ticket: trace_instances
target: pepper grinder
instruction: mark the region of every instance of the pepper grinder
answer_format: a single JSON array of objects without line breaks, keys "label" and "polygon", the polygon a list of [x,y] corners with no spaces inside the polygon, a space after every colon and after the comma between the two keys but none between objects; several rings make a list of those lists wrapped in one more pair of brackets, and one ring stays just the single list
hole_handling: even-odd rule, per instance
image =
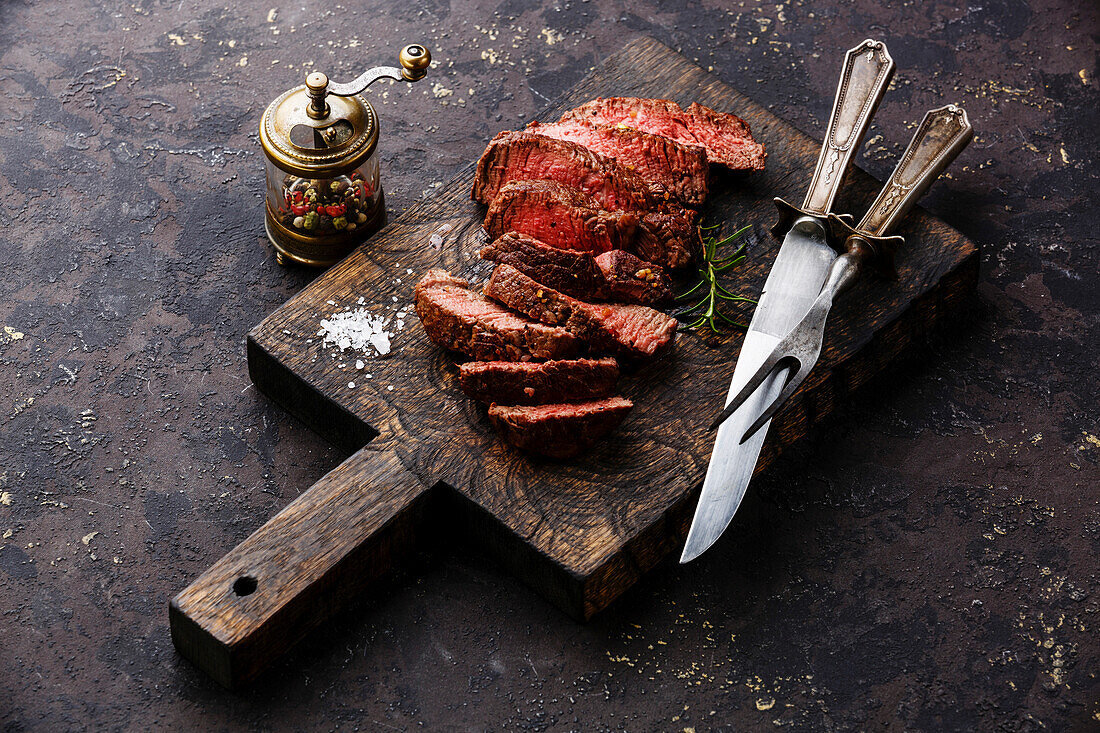
[{"label": "pepper grinder", "polygon": [[375,109],[359,94],[376,81],[383,78],[415,82],[425,77],[432,58],[426,46],[415,44],[406,46],[399,54],[400,67],[374,67],[349,83],[334,83],[323,72],[308,73],[304,85],[289,90],[269,104],[260,120],[260,141],[266,157],[266,199],[265,228],[281,266],[290,262],[323,268],[335,263],[385,224],[386,213],[376,154],[380,127]]}]

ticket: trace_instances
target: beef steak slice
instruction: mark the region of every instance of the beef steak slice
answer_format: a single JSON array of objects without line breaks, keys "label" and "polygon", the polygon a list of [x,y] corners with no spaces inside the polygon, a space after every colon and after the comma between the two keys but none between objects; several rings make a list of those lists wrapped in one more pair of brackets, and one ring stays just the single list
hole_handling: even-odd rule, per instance
[{"label": "beef steak slice", "polygon": [[429,270],[415,286],[415,308],[429,338],[439,346],[461,352],[475,359],[520,361],[570,358],[577,353],[582,345],[576,336],[564,329],[552,327],[523,318],[502,308],[497,304],[470,290],[467,282],[441,270]]},{"label": "beef steak slice", "polygon": [[692,216],[685,215],[685,210],[672,213],[659,211],[646,213],[641,219],[632,250],[645,260],[675,269],[690,265],[702,251],[701,236]]},{"label": "beef steak slice", "polygon": [[[637,213],[643,220],[636,237],[635,247],[643,259],[673,268],[689,265],[701,249],[701,241],[694,223],[695,213],[668,198],[669,193],[655,191],[639,176],[610,158],[595,153],[576,143],[547,137],[524,131],[499,133],[491,142],[479,160],[472,195],[478,201],[490,205],[509,181],[553,181],[569,189],[575,189],[592,201],[591,207],[614,212],[623,211]],[[496,226],[487,215],[485,227]]]},{"label": "beef steak slice", "polygon": [[551,180],[513,180],[505,184],[489,206],[484,222],[485,229],[492,237],[498,237],[512,230],[531,236],[555,247],[594,252],[602,252],[632,245],[638,223],[636,213],[620,211],[613,212],[600,210],[581,192]]},{"label": "beef steak slice", "polygon": [[596,349],[635,359],[650,357],[669,344],[676,332],[677,320],[643,305],[588,304],[540,284],[510,265],[497,265],[485,288],[485,294],[511,308],[545,324],[561,327],[587,341]]},{"label": "beef steak slice", "polygon": [[696,208],[702,204],[707,194],[708,163],[705,150],[694,145],[684,145],[670,138],[645,132],[621,125],[614,126],[591,123],[585,120],[567,120],[548,124],[533,122],[525,129],[540,135],[577,143],[596,153],[612,158],[621,165],[635,172],[654,188],[666,190],[684,204]]},{"label": "beef steak slice", "polygon": [[761,171],[765,169],[766,152],[763,144],[756,142],[746,122],[738,116],[720,112],[694,102],[685,111],[687,118],[686,125],[694,137],[709,151],[715,151],[721,164],[733,170],[746,170]]},{"label": "beef steak slice", "polygon": [[606,157],[595,153],[574,142],[550,138],[524,131],[506,131],[497,135],[490,143],[478,162],[472,197],[481,203],[489,204],[507,182],[513,180],[552,180],[585,193],[603,209],[617,211],[645,211],[655,208],[663,202],[664,196],[655,191],[638,176]]},{"label": "beef steak slice", "polygon": [[619,374],[618,363],[612,358],[530,362],[477,361],[465,363],[459,366],[458,381],[463,391],[472,398],[488,404],[521,405],[535,405],[571,401],[586,401],[612,396]]},{"label": "beef steak slice", "polygon": [[567,404],[552,404],[533,406],[510,406],[494,405],[489,408],[489,418],[506,440],[515,447],[555,458],[570,458],[586,450],[620,424],[633,406],[632,402],[621,397],[610,397],[602,400]]},{"label": "beef steak slice", "polygon": [[[571,296],[584,300],[605,300],[609,295],[604,273],[596,258],[587,252],[551,246],[537,239],[513,231],[506,233],[481,249],[480,254],[481,258],[499,263],[511,265],[538,282]],[[620,250],[611,250],[607,255]]]},{"label": "beef steak slice", "polygon": [[719,112],[695,103],[685,110],[672,100],[631,98],[598,98],[563,114],[562,121],[584,120],[595,124],[622,125],[652,134],[664,136],[683,144],[704,147],[709,161],[736,170],[764,170],[765,148],[754,140],[747,124],[737,116]]},{"label": "beef steak slice", "polygon": [[647,262],[627,252],[620,250],[614,250],[602,254],[595,258],[595,262],[601,271],[611,301],[642,304],[652,306],[668,302],[672,299],[671,282],[665,270],[659,266]]},{"label": "beef steak slice", "polygon": [[594,257],[591,253],[554,247],[522,234],[509,232],[482,248],[479,255],[484,259],[512,266],[540,284],[583,301],[609,301],[653,306],[667,302],[672,298],[670,278],[662,267],[647,262],[624,250],[611,250]]}]

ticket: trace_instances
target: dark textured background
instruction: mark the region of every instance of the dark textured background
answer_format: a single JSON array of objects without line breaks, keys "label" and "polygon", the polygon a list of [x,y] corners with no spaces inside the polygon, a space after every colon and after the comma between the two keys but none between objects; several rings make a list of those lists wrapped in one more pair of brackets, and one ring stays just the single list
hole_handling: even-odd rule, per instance
[{"label": "dark textured background", "polygon": [[[915,3],[889,10],[867,0],[832,4],[595,2],[411,3],[244,3],[230,8],[191,0],[100,5],[0,2],[0,654],[0,722],[5,730],[205,728],[709,730],[715,728],[1081,730],[1100,728],[1100,564],[1097,227],[1097,7],[1091,3]],[[262,232],[262,159],[254,127],[266,103],[314,67],[343,79],[393,57],[404,42],[425,41],[439,63],[417,87],[383,86],[370,92],[384,123],[380,157],[392,216],[449,179],[499,129],[516,126],[638,33],[655,36],[807,131],[820,136],[842,51],[868,35],[886,39],[900,69],[859,161],[882,178],[925,110],[952,100],[965,106],[979,134],[925,204],[983,246],[982,281],[966,314],[868,387],[823,430],[756,483],[724,540],[684,569],[669,560],[592,623],[580,626],[485,560],[467,553],[417,557],[362,606],[326,627],[244,694],[227,694],[177,656],[167,634],[166,600],[343,457],[249,386],[243,334],[314,276],[276,266]]]}]

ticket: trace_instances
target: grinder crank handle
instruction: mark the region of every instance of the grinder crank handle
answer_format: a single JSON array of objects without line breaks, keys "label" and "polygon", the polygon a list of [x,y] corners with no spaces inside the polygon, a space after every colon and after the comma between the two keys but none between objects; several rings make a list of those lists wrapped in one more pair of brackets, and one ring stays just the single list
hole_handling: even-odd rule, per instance
[{"label": "grinder crank handle", "polygon": [[[974,131],[963,108],[950,104],[927,112],[897,166],[858,225],[854,227],[836,215],[829,215],[829,225],[834,241],[843,242],[845,252],[834,264],[823,290],[831,288],[836,292],[844,289],[861,271],[863,263],[870,260],[881,274],[894,276],[894,252],[904,241],[902,237],[888,235],[922,196],[941,173],[971,141]],[[843,271],[845,275],[843,283],[836,281]],[[850,259],[855,267],[845,267]]]},{"label": "grinder crank handle", "polygon": [[431,55],[427,47],[420,44],[411,44],[404,47],[399,54],[400,67],[381,66],[372,68],[350,82],[331,82],[325,73],[317,71],[308,74],[306,78],[307,93],[311,100],[307,113],[313,118],[325,118],[328,114],[328,106],[324,98],[330,94],[341,96],[353,96],[359,94],[376,81],[385,78],[413,83],[425,77],[431,62]]},{"label": "grinder crank handle", "polygon": [[367,585],[385,573],[424,538],[424,520],[434,493],[406,468],[392,449],[377,449],[367,445],[335,468],[175,596],[168,605],[172,640],[181,654],[228,689],[240,688],[313,629],[360,595]]},{"label": "grinder crank handle", "polygon": [[883,42],[868,39],[847,51],[824,141],[810,186],[802,207],[806,213],[823,216],[829,213],[844,176],[894,73],[895,65]]}]

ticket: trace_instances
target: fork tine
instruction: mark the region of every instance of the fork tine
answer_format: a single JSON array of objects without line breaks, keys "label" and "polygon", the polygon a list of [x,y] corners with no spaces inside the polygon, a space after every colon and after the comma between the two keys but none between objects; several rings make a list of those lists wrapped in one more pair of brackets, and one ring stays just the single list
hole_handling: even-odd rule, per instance
[{"label": "fork tine", "polygon": [[719,414],[710,426],[708,430],[715,430],[739,408],[759,387],[781,361],[793,355],[786,352],[785,343],[781,342],[772,351],[761,366],[753,375],[744,386],[723,410]]},{"label": "fork tine", "polygon": [[769,421],[798,388],[810,373],[814,364],[803,366],[800,361],[798,371],[787,383],[781,392],[771,404],[746,431],[739,442],[743,444],[747,440]]}]

